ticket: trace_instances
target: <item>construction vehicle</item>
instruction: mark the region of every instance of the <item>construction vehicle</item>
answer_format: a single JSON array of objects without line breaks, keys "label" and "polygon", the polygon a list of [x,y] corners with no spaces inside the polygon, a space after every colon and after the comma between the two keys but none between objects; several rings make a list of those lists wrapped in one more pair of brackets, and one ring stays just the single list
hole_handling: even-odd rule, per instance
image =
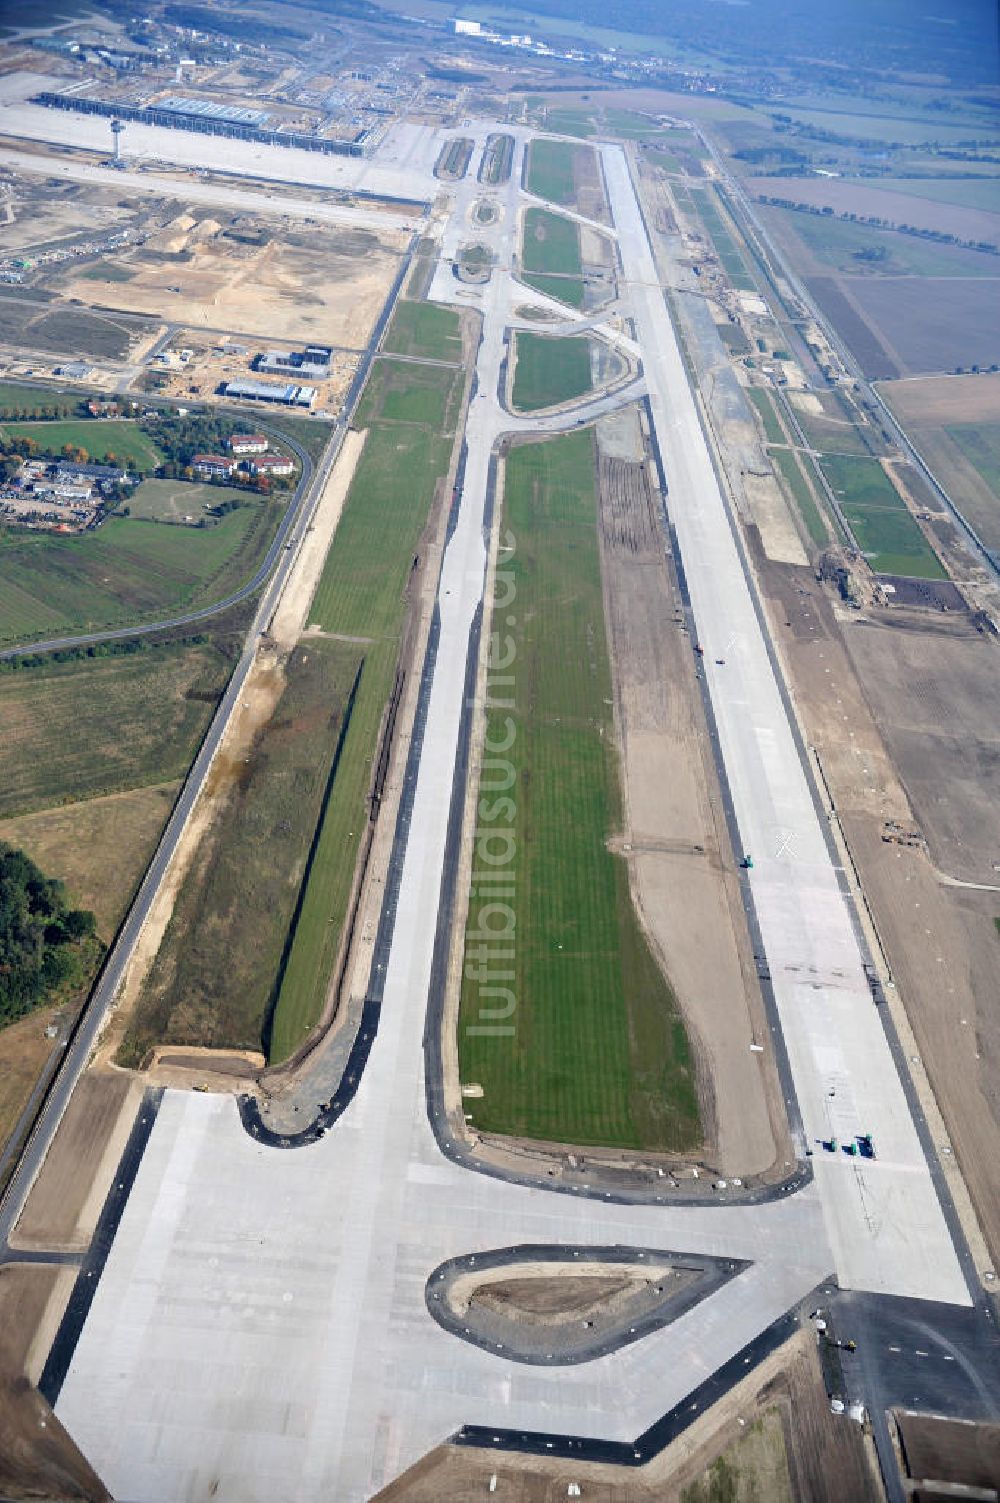
[{"label": "construction vehicle", "polygon": [[858,1135],[857,1141],[860,1153],[863,1157],[874,1160],[876,1155],[872,1134],[868,1133]]},{"label": "construction vehicle", "polygon": [[754,867],[754,863],[752,857],[748,852],[739,863],[741,869],[746,870],[752,870]]}]

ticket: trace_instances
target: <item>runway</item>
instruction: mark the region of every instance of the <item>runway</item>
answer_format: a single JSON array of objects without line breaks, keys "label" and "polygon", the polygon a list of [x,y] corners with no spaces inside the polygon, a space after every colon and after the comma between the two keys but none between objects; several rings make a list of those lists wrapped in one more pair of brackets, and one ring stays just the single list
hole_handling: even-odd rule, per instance
[{"label": "runway", "polygon": [[[458,284],[446,259],[467,230],[469,206],[481,191],[471,178],[456,186],[432,297],[482,308],[484,328],[467,430],[468,456],[457,521],[445,554],[439,596],[440,632],[377,1036],[355,1099],[323,1140],[293,1153],[264,1148],[245,1134],[230,1099],[167,1091],[57,1405],[57,1413],[121,1503],[364,1499],[463,1424],[631,1442],[831,1274],[853,1289],[969,1304],[968,1292],[862,968],[862,955],[814,805],[692,398],[621,148],[603,148],[605,173],[655,428],[669,487],[668,502],[708,663],[711,697],[740,832],[754,856],[753,892],[807,1136],[873,1131],[880,1148],[877,1163],[816,1158],[817,1181],[789,1197],[754,1207],[622,1206],[505,1182],[473,1173],[442,1156],[427,1120],[422,1042],[469,640],[484,588],[484,521],[490,452],[505,431],[557,431],[602,408],[601,398],[558,419],[512,421],[497,396],[505,334],[515,307],[533,298],[511,275],[511,243],[497,240],[499,263],[485,288]],[[672,1325],[614,1354],[571,1368],[530,1368],[446,1334],[426,1312],[425,1280],[446,1257],[527,1243],[628,1245],[749,1260],[749,1268]],[[519,131],[504,226],[515,223],[525,132]],[[493,124],[475,125],[478,155]]]}]

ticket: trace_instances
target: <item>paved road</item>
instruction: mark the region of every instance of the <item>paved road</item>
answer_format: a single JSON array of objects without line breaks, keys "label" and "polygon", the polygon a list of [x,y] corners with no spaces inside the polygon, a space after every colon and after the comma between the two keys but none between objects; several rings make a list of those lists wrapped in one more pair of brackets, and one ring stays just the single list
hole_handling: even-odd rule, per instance
[{"label": "paved road", "polygon": [[[752,1209],[619,1205],[488,1179],[443,1158],[427,1119],[422,1042],[459,724],[464,713],[467,647],[484,586],[484,519],[493,442],[513,425],[496,397],[510,308],[525,293],[511,278],[506,264],[477,295],[485,318],[458,519],[446,550],[439,594],[439,630],[378,1031],[357,1095],[324,1139],[290,1154],[266,1149],[246,1135],[229,1099],[167,1092],[56,1410],[119,1496],[143,1501],[194,1498],[217,1482],[219,1498],[364,1499],[434,1443],[466,1423],[631,1441],[808,1293],[832,1263],[814,1189]],[[446,1258],[512,1243],[631,1244],[748,1260],[748,1269],[669,1328],[612,1356],[546,1375],[457,1341],[428,1316],[424,1281]],[[470,185],[457,192],[449,234],[459,233]],[[458,297],[464,291],[444,264],[439,275]]]}]

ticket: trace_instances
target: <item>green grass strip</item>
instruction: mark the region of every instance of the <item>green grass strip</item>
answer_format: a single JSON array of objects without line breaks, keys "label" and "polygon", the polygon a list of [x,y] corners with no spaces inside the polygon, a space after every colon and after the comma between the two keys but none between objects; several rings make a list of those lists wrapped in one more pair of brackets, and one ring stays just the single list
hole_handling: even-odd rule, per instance
[{"label": "green grass strip", "polygon": [[824,547],[829,541],[829,533],[806,478],[795,454],[789,449],[774,449],[769,456],[772,464],[776,466],[789,487],[810,537],[817,546]]},{"label": "green grass strip", "polygon": [[[503,527],[513,535],[514,552],[501,555],[499,587],[511,604],[497,623],[507,683],[495,693],[514,705],[490,711],[487,746],[507,747],[502,756],[487,752],[479,794],[473,869],[506,873],[507,911],[495,908],[497,888],[474,883],[466,934],[466,964],[458,1030],[462,1082],[481,1084],[484,1094],[464,1103],[477,1129],[559,1142],[655,1149],[688,1149],[700,1140],[699,1118],[689,1046],[675,1000],[649,949],[632,905],[625,862],[608,850],[607,839],[621,829],[621,804],[599,555],[593,443],[587,432],[513,450],[506,467]],[[493,982],[482,976],[481,933],[513,921],[513,938],[488,943],[514,952],[491,965],[512,978]],[[506,849],[510,863],[489,866]]]},{"label": "green grass strip", "polygon": [[512,397],[514,407],[522,411],[534,411],[563,403],[592,390],[590,341],[584,337],[555,338],[523,331],[516,334],[516,358]]},{"label": "green grass strip", "polygon": [[768,392],[759,388],[748,388],[746,393],[762,420],[764,426],[767,442],[775,444],[781,444],[787,441],[783,430],[776,415],[773,400]]}]

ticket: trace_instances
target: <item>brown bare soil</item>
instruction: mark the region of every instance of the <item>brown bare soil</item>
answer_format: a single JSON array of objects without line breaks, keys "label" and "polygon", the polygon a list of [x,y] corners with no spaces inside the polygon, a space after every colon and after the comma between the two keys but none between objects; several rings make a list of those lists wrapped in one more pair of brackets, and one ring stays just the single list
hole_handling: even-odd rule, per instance
[{"label": "brown bare soil", "polygon": [[84,1251],[88,1246],[127,1138],[141,1094],[140,1086],[125,1074],[90,1071],[83,1076],[76,1087],[46,1159],[30,1193],[11,1240],[11,1246],[26,1250]]},{"label": "brown bare soil", "polygon": [[871,278],[841,277],[839,285],[873,327],[882,343],[897,360],[905,373],[912,375],[951,370],[958,366],[987,365],[1000,360],[1000,335],[990,314],[1000,294],[1000,278],[928,277],[910,276]]},{"label": "brown bare soil", "polygon": [[875,1503],[882,1495],[867,1444],[858,1426],[830,1412],[811,1333],[802,1331],[686,1429],[678,1439],[647,1465],[634,1469],[448,1446],[438,1447],[377,1496],[380,1503],[473,1503],[487,1494],[502,1503],[555,1503],[566,1498],[568,1483],[577,1482],[589,1503],[692,1503],[700,1497],[697,1488],[721,1456],[735,1475],[735,1499],[784,1503],[793,1499],[819,1503]]},{"label": "brown bare soil", "polygon": [[677,587],[664,558],[657,507],[645,465],[602,456],[600,464],[602,560],[625,788],[625,826],[621,848],[629,858],[633,896],[654,948],[675,990],[695,1051],[703,1113],[712,1153],[723,1173],[759,1174],[786,1157],[780,1094],[770,1053],[750,1053],[750,1044],[768,1037],[726,829],[717,822],[719,799],[695,677],[693,645],[682,625]]},{"label": "brown bare soil", "polygon": [[988,1490],[994,1496],[1000,1474],[1000,1424],[973,1424],[931,1415],[897,1412],[895,1416],[907,1477],[917,1482],[945,1484],[941,1490],[943,1496],[951,1495],[948,1489],[967,1488]]},{"label": "brown bare soil", "polygon": [[0,1491],[5,1499],[36,1499],[56,1503],[65,1500],[86,1500],[90,1503],[111,1503],[110,1495],[26,1375],[34,1333],[45,1320],[47,1306],[73,1276],[68,1270],[44,1266],[11,1264],[0,1268]]},{"label": "brown bare soil", "polygon": [[470,1303],[500,1312],[514,1319],[530,1322],[544,1322],[582,1318],[594,1308],[629,1290],[633,1282],[627,1278],[604,1278],[595,1276],[575,1278],[514,1278],[488,1285],[482,1285],[473,1293]]},{"label": "brown bare soil", "polygon": [[0,838],[25,850],[48,875],[65,881],[75,903],[96,913],[99,935],[107,942],[113,937],[151,857],[175,799],[180,784],[173,782],[129,791],[0,821]]},{"label": "brown bare soil", "polygon": [[[170,233],[140,250],[100,263],[113,272],[120,265],[133,274],[125,281],[68,275],[59,288],[65,297],[80,299],[86,305],[144,314],[196,329],[234,329],[272,343],[319,340],[359,348],[363,347],[395,271],[402,239],[388,232],[381,239],[366,231],[340,231],[325,225],[319,237],[291,232],[273,234],[273,225],[255,222],[238,226],[247,241],[228,239],[215,221],[188,224],[189,215],[173,220]],[[262,243],[250,243],[256,234]]]},{"label": "brown bare soil", "polygon": [[[989,872],[989,852],[1000,849],[996,793],[989,793],[996,735],[994,701],[997,647],[956,622],[943,624],[937,614],[866,610],[871,626],[859,624],[856,613],[840,616],[810,572],[757,563],[807,740],[816,752],[873,917],[876,935],[915,1038],[911,1071],[919,1093],[930,1083],[944,1122],[945,1170],[953,1176],[956,1155],[994,1265],[1000,1260],[1000,1022],[995,1003],[999,941],[992,919],[1000,913],[1000,893],[948,885],[935,863],[955,863],[943,875],[1000,885],[1000,874]],[[883,838],[890,821],[926,836],[931,851]],[[965,1222],[976,1253],[980,1252],[977,1229]],[[962,1186],[951,1183],[962,1213]]]},{"label": "brown bare soil", "polygon": [[573,157],[574,181],[576,206],[581,214],[600,223],[609,223],[610,219],[598,157],[592,147],[580,146],[574,150]]},{"label": "brown bare soil", "polygon": [[1000,372],[957,376],[930,376],[878,385],[880,393],[903,424],[934,425],[1000,421]]}]

